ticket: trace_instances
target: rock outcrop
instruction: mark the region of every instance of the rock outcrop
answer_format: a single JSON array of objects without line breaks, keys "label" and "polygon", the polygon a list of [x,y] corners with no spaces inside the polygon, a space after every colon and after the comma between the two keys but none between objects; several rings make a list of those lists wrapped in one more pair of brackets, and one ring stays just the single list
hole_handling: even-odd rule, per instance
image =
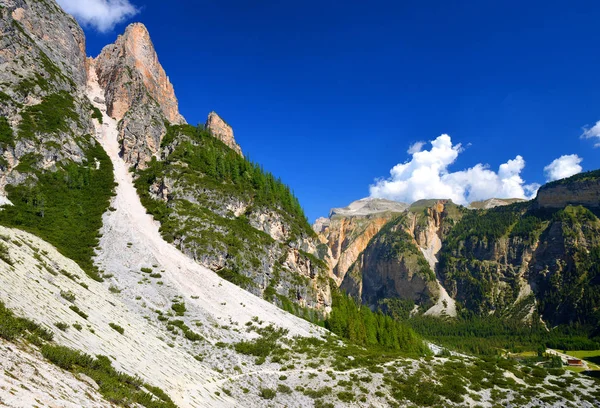
[{"label": "rock outcrop", "polygon": [[178,104],[173,87],[160,63],[146,27],[142,24],[137,23],[129,25],[124,34],[119,36],[114,44],[106,46],[97,58],[89,60],[89,69],[94,70],[97,75],[99,83],[104,91],[108,114],[119,122],[119,140],[121,144],[121,154],[127,163],[138,168],[144,168],[151,157],[157,154],[162,139],[166,133],[165,121],[174,124],[184,124],[185,120],[178,111]]},{"label": "rock outcrop", "polygon": [[355,263],[350,268],[340,287],[352,296],[373,308],[385,307],[388,301],[398,299],[411,302],[420,307],[423,312],[431,308],[431,314],[438,315],[445,314],[451,316],[457,315],[453,301],[447,294],[435,274],[438,253],[442,245],[442,238],[454,221],[460,217],[460,208],[447,200],[423,200],[415,203],[406,211],[384,225],[370,241]]},{"label": "rock outcrop", "polygon": [[232,149],[239,154],[242,155],[242,151],[240,147],[235,140],[233,131],[232,127],[223,120],[215,111],[209,113],[205,126],[205,128],[211,132],[214,136],[223,142]]},{"label": "rock outcrop", "polygon": [[93,65],[98,75],[98,80],[105,92],[108,115],[120,121],[133,106],[149,102],[152,98],[156,101],[166,120],[174,124],[181,124],[186,122],[178,110],[178,104],[173,87],[159,61],[148,31],[142,23],[135,23],[128,26],[124,34],[119,36],[114,44],[106,46],[97,58],[93,61]]},{"label": "rock outcrop", "polygon": [[[82,30],[73,18],[62,11],[53,1],[13,0],[2,2],[0,12],[0,132],[3,136],[0,142],[0,201],[5,202],[5,186],[34,182],[33,171],[39,169],[55,169],[58,163],[76,162],[81,163],[86,161],[85,150],[95,142],[81,137],[92,132],[90,113],[91,106],[85,96],[86,74],[85,38]],[[18,167],[23,161],[28,164]]]},{"label": "rock outcrop", "polygon": [[563,208],[569,205],[581,205],[586,207],[595,208],[600,207],[600,171],[593,171],[595,172],[582,173],[567,179],[559,180],[542,186],[538,191],[535,202],[538,207],[552,209]]},{"label": "rock outcrop", "polygon": [[340,216],[363,216],[388,212],[395,212],[397,213],[405,211],[409,206],[408,204],[390,200],[378,198],[372,198],[368,197],[353,202],[345,208],[335,208],[331,209],[329,216],[331,218],[337,215]]},{"label": "rock outcrop", "polygon": [[331,277],[340,285],[350,267],[357,259],[359,255],[367,246],[369,242],[385,224],[396,217],[407,208],[407,204],[381,199],[366,198],[354,202],[343,208],[332,208],[329,218],[319,218],[313,226],[313,230],[319,234],[319,238],[329,249],[326,259],[329,265]]},{"label": "rock outcrop", "polygon": [[511,204],[518,202],[523,202],[527,200],[516,198],[511,198],[507,199],[497,198],[491,198],[486,200],[478,201],[471,202],[467,208],[474,209],[488,209]]}]

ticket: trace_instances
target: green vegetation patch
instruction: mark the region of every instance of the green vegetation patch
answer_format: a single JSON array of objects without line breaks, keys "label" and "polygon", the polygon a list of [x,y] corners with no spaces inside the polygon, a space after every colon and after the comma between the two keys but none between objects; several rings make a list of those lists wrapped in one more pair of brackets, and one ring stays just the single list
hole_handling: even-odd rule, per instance
[{"label": "green vegetation patch", "polygon": [[325,322],[325,327],[334,333],[358,345],[387,350],[401,351],[406,353],[427,354],[428,351],[421,338],[406,324],[395,320],[391,317],[380,312],[373,313],[367,306],[358,306],[354,300],[341,292],[332,283],[332,311]]},{"label": "green vegetation patch", "polygon": [[31,342],[37,343],[41,340],[50,341],[53,339],[53,333],[47,329],[28,319],[15,316],[12,311],[5,307],[4,303],[0,301],[0,337],[6,340],[12,341],[19,337],[25,336],[29,336],[30,340],[35,340]]},{"label": "green vegetation patch", "polygon": [[6,117],[0,117],[0,147],[4,148],[9,147],[14,147],[14,133]]},{"label": "green vegetation patch", "polygon": [[75,374],[82,373],[93,379],[99,385],[99,391],[107,401],[118,405],[129,406],[133,403],[149,408],[172,408],[176,407],[173,401],[160,389],[144,383],[141,379],[116,371],[112,366],[108,357],[104,356],[94,357],[63,346],[44,344],[41,349],[43,356],[56,365]]},{"label": "green vegetation patch", "polygon": [[8,197],[14,205],[5,207],[0,213],[0,224],[25,230],[34,234],[56,246],[62,254],[77,262],[88,275],[97,281],[102,279],[92,260],[94,249],[98,244],[98,232],[102,225],[102,214],[107,210],[114,186],[112,163],[100,145],[90,143],[86,153],[87,162],[83,164],[69,163],[60,165],[56,172],[44,172],[32,169],[37,178],[37,182],[26,183],[18,186],[6,186]]},{"label": "green vegetation patch", "polygon": [[66,91],[60,91],[60,92],[46,96],[40,104],[26,107],[21,113],[22,119],[18,127],[18,137],[28,139],[37,139],[36,135],[42,133],[51,133],[70,132],[69,121],[78,121],[78,116],[75,111],[74,100],[72,96]]}]

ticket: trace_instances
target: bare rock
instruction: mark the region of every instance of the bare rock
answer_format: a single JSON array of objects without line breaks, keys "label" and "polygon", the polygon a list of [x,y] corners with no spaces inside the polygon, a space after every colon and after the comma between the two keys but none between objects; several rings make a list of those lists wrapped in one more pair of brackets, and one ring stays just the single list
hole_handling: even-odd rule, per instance
[{"label": "bare rock", "polygon": [[166,119],[172,123],[179,124],[186,123],[178,110],[178,104],[173,87],[163,68],[159,62],[158,57],[146,27],[140,23],[135,23],[128,26],[124,34],[118,37],[115,43],[105,47],[94,63],[100,85],[105,89],[107,106],[109,115],[118,120],[122,119],[128,110],[137,105],[146,103],[153,99],[157,102]]},{"label": "bare rock", "polygon": [[242,151],[240,147],[235,140],[233,131],[232,127],[225,122],[217,113],[213,111],[208,116],[205,127],[217,138],[224,142],[228,146],[242,156]]}]

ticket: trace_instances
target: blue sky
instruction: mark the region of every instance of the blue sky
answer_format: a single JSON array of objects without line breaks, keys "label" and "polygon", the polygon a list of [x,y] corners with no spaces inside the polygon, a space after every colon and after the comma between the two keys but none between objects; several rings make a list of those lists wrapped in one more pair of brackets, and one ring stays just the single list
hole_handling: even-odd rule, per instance
[{"label": "blue sky", "polygon": [[[191,124],[204,123],[208,111],[215,110],[234,127],[235,136],[245,153],[293,187],[311,221],[334,208],[371,194],[403,200],[441,194],[467,200],[522,191],[526,196],[552,174],[600,168],[600,126],[592,127],[600,119],[598,54],[600,6],[597,2],[519,1],[432,1],[410,2],[386,1],[197,1],[113,0],[107,12],[105,0],[76,1],[90,4],[89,13],[99,13],[95,26],[85,25],[89,54],[94,56],[132,21],[141,21],[148,27],[160,59],[174,85],[182,113]],[[544,167],[563,155],[574,155],[545,172]],[[414,143],[436,141],[437,149],[427,144],[406,153]],[[589,138],[580,138],[587,124]],[[387,178],[370,189],[377,178]],[[109,27],[124,13],[123,21]],[[452,140],[438,137],[447,133]]]}]

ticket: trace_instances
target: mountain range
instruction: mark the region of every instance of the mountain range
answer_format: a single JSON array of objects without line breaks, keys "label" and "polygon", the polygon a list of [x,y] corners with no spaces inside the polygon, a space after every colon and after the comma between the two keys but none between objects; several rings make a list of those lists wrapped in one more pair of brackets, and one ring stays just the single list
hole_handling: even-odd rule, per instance
[{"label": "mountain range", "polygon": [[[309,224],[299,201],[281,180],[244,156],[231,126],[215,112],[208,113],[205,125],[191,126],[179,112],[177,97],[143,23],[132,24],[94,59],[86,55],[85,36],[78,23],[52,0],[0,0],[0,366],[0,405],[15,407],[102,407],[349,406],[597,406],[600,400],[600,383],[592,376],[563,370],[561,363],[546,353],[546,345],[565,350],[568,344],[600,349],[600,171],[585,173],[542,186],[534,200],[492,199],[462,207],[442,198],[406,203],[371,198],[359,200]],[[466,349],[448,335],[472,325],[463,343],[493,341]],[[528,360],[510,353],[542,347],[538,360]],[[515,330],[499,340],[497,328]]]}]

